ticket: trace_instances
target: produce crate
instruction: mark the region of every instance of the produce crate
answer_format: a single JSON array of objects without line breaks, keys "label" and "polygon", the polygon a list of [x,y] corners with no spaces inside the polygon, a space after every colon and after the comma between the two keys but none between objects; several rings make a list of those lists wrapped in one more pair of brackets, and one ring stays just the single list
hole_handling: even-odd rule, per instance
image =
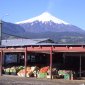
[{"label": "produce crate", "polygon": [[8,72],[4,72],[4,74],[9,75],[11,74]]},{"label": "produce crate", "polygon": [[17,73],[16,72],[12,72],[9,74],[13,75],[17,75]]},{"label": "produce crate", "polygon": [[38,78],[46,78],[47,77],[47,73],[39,73]]},{"label": "produce crate", "polygon": [[71,79],[71,75],[69,74],[64,74],[64,79],[69,80]]}]

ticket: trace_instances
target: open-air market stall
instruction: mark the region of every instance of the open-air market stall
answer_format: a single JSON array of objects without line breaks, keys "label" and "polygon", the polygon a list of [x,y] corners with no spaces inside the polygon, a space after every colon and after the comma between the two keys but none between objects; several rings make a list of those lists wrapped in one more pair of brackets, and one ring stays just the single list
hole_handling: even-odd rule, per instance
[{"label": "open-air market stall", "polygon": [[[29,39],[16,39],[12,40],[3,40],[2,43],[3,44],[0,48],[0,74],[2,75],[3,71],[2,73],[3,70],[9,72],[10,69],[10,75],[11,73],[15,73],[19,76],[23,76],[27,77],[34,76],[40,78],[50,78],[52,79],[53,77],[58,78],[62,77],[66,79],[71,79],[73,78],[73,74],[77,75],[77,77],[81,77],[85,75],[84,71],[85,71],[84,63],[85,59],[85,45],[59,45],[54,43],[34,43],[34,41],[36,42],[37,41],[39,42],[39,40],[33,40],[30,41]],[[44,39],[46,42],[48,40]],[[42,40],[40,40],[40,41],[44,41]],[[14,43],[17,42],[19,43]]]}]

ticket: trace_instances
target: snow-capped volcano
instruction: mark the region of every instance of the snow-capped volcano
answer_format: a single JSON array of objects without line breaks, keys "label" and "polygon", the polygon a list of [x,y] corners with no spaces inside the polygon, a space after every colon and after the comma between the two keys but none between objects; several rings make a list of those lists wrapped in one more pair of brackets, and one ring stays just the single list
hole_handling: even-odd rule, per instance
[{"label": "snow-capped volcano", "polygon": [[28,23],[34,22],[35,21],[39,21],[44,23],[45,22],[51,21],[57,24],[70,24],[66,22],[53,16],[49,13],[47,12],[45,12],[40,15],[36,17],[34,17],[30,19],[19,22],[17,22],[17,24]]},{"label": "snow-capped volcano", "polygon": [[[85,44],[85,31],[78,27],[70,24],[64,21],[53,16],[49,13],[47,12],[42,13],[41,15],[34,17],[30,19],[19,22],[16,22],[18,23],[13,25],[9,23],[5,23],[7,24],[3,26],[4,28],[3,32],[6,32],[8,34],[19,36],[27,38],[49,38],[56,42],[61,44],[62,43],[74,43],[72,44],[77,43],[82,43],[84,42]],[[6,38],[7,40],[7,34],[6,36],[4,35]],[[9,35],[8,37],[10,38]]]},{"label": "snow-capped volcano", "polygon": [[78,32],[83,31],[81,29],[64,21],[53,16],[49,13],[47,12],[42,13],[41,15],[34,17],[30,19],[19,22],[17,22],[17,24],[24,28],[25,31],[28,32],[36,33],[47,32]]}]

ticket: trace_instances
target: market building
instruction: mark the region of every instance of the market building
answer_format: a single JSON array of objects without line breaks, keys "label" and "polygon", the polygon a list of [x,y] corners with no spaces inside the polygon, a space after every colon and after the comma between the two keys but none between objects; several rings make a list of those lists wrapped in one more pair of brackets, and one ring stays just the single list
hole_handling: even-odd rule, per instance
[{"label": "market building", "polygon": [[[74,75],[77,77],[85,77],[85,65],[84,67],[85,61],[85,45],[75,45],[67,44],[69,45],[61,44],[55,44],[52,40],[48,39],[13,39],[9,40],[2,40],[2,44],[0,48],[0,75],[2,75],[6,73],[2,71],[4,71],[8,68],[15,67],[23,66],[24,72],[24,77],[30,77],[30,75],[27,76],[27,69],[30,69],[26,67],[31,67],[33,66],[38,67],[38,70],[35,70],[36,72],[34,76],[37,77],[38,77],[37,71],[43,71],[41,72],[47,71],[48,73],[48,76],[46,76],[47,74],[44,74],[44,76],[38,76],[41,77],[51,78],[52,79],[54,77],[58,78],[62,76],[62,74],[65,78],[66,76],[66,75],[70,73],[70,75],[71,75],[70,79],[73,79],[73,76]],[[45,70],[43,70],[43,67],[45,67]],[[56,71],[56,75],[55,73]],[[17,72],[16,74],[18,74]],[[73,74],[72,76],[71,74]]]}]

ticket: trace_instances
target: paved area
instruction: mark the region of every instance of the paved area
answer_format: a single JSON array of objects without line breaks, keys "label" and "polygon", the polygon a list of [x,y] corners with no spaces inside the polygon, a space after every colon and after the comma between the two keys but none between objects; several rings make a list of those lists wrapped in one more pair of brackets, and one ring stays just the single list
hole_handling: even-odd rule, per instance
[{"label": "paved area", "polygon": [[31,78],[25,78],[14,76],[4,76],[0,77],[0,85],[85,85],[85,80],[69,80],[59,79],[55,79],[51,80],[49,79],[45,79]]}]

